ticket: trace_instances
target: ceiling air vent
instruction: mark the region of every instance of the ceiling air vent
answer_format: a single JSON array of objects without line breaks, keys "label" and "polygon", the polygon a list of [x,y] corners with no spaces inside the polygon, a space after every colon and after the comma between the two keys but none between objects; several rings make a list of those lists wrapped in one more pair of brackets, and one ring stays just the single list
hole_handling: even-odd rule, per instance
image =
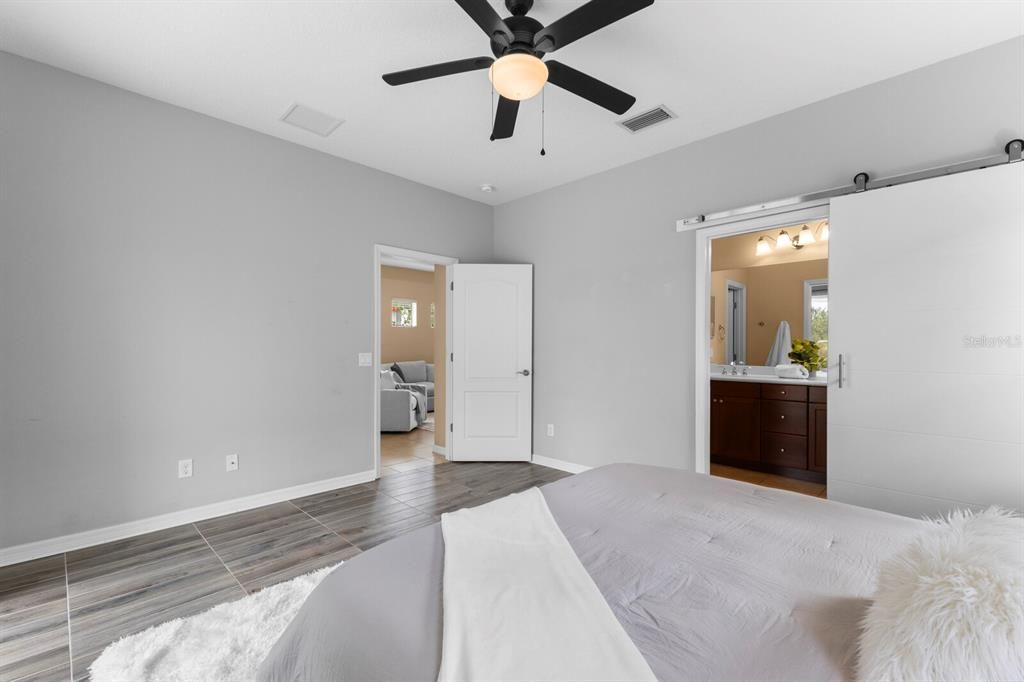
[{"label": "ceiling air vent", "polygon": [[328,136],[344,121],[300,104],[294,104],[286,113],[281,120],[294,126],[324,137]]},{"label": "ceiling air vent", "polygon": [[662,105],[653,109],[640,114],[624,121],[618,123],[631,132],[635,133],[657,124],[677,117],[676,115]]}]

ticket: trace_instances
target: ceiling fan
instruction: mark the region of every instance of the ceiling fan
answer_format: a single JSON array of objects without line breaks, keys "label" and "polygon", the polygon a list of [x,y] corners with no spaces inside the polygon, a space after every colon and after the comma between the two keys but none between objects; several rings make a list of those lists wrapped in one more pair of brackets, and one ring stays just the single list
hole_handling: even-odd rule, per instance
[{"label": "ceiling fan", "polygon": [[555,60],[541,61],[543,56],[653,4],[654,0],[591,0],[547,26],[526,15],[533,6],[533,0],[504,0],[510,16],[502,19],[486,0],[454,0],[483,29],[490,39],[492,52],[497,59],[486,56],[459,60],[385,74],[383,80],[393,86],[487,68],[491,82],[500,95],[490,140],[509,138],[513,135],[520,101],[534,97],[549,82],[620,115],[626,112],[635,102],[635,97]]}]

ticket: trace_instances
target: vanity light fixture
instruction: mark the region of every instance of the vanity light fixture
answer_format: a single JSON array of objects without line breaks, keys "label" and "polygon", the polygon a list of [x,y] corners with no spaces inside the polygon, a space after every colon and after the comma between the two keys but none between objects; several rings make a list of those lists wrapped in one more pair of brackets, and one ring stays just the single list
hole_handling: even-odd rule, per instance
[{"label": "vanity light fixture", "polygon": [[765,256],[771,253],[773,243],[775,250],[781,250],[788,246],[796,250],[819,240],[824,241],[829,241],[829,220],[824,220],[816,228],[812,229],[806,224],[802,225],[796,237],[791,237],[786,230],[781,230],[776,238],[766,235],[762,235],[758,237],[755,251],[757,256]]}]

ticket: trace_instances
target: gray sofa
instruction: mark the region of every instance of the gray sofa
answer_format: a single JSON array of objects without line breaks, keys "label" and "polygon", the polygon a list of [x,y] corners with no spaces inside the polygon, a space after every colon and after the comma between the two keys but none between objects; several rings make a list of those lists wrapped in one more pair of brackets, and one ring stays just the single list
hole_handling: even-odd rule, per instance
[{"label": "gray sofa", "polygon": [[380,389],[380,431],[385,432],[409,432],[416,428],[426,420],[427,414],[427,399],[424,388],[397,383],[397,376],[391,371],[387,369],[381,372]]},{"label": "gray sofa", "polygon": [[427,397],[427,411],[434,412],[434,397],[435,393],[434,364],[423,361],[406,361],[404,362],[396,362],[391,365],[390,369],[398,374],[402,383],[422,387]]}]

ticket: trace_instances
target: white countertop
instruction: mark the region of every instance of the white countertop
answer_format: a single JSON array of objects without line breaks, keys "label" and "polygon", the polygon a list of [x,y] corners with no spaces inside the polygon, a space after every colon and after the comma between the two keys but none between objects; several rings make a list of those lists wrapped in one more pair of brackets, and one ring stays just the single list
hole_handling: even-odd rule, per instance
[{"label": "white countertop", "polygon": [[[748,375],[731,375],[731,367],[726,369],[727,374],[723,375],[721,365],[713,365],[710,369],[710,379],[715,380],[796,385],[827,386],[827,372],[818,372],[816,377],[811,379],[791,378],[782,378],[775,376],[773,368],[769,368],[748,366]],[[742,367],[737,370],[742,372]]]}]

